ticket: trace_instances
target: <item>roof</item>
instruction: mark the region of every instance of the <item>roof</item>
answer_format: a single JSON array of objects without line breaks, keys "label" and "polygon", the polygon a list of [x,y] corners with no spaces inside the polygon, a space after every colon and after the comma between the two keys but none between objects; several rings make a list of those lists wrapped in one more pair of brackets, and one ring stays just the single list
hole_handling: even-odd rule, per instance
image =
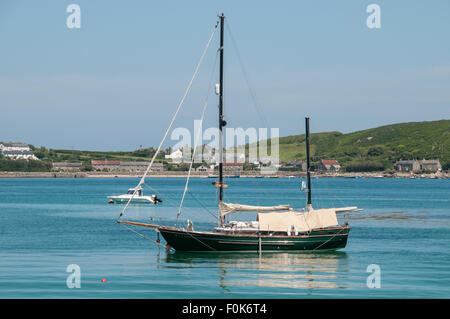
[{"label": "roof", "polygon": [[163,163],[156,163],[156,162],[152,164],[152,168],[154,166],[158,166],[162,167],[163,165]]},{"label": "roof", "polygon": [[53,165],[53,167],[81,167],[82,165],[82,163],[80,162],[54,162]]},{"label": "roof", "polygon": [[426,160],[425,159],[421,161],[423,165],[424,164],[440,164],[440,163],[439,159],[436,159]]},{"label": "roof", "polygon": [[[147,166],[151,163],[149,162],[137,161],[139,162],[120,162],[120,165],[123,166]],[[158,163],[154,163],[153,165],[157,164]]]},{"label": "roof", "polygon": [[[149,162],[140,161],[132,162],[128,162],[114,161],[108,160],[104,161],[100,160],[92,160],[91,163],[93,165],[111,165],[130,166],[147,166],[151,163]],[[161,163],[156,162],[151,165],[154,167],[161,167],[164,165]]]},{"label": "roof", "polygon": [[226,166],[243,166],[243,163],[239,162],[223,162],[223,165]]},{"label": "roof", "polygon": [[305,163],[307,163],[303,160],[293,160],[288,162],[285,164],[292,165],[301,165]]},{"label": "roof", "polygon": [[400,160],[395,163],[396,164],[411,164],[418,163],[418,161],[416,160]]},{"label": "roof", "polygon": [[114,161],[104,160],[106,161],[98,160],[92,160],[91,163],[93,165],[120,165],[121,162],[119,161]]},{"label": "roof", "polygon": [[34,154],[30,151],[3,151],[2,153],[5,155],[32,155]]},{"label": "roof", "polygon": [[28,148],[29,147],[28,144],[24,143],[16,143],[10,142],[8,143],[1,143],[6,147],[24,147]]}]

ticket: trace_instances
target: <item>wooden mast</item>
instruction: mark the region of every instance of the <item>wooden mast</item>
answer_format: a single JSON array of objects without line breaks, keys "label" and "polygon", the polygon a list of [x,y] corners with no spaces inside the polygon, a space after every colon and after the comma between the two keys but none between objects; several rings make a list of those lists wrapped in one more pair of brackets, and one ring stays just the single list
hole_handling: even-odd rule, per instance
[{"label": "wooden mast", "polygon": [[[224,186],[223,179],[223,127],[227,124],[223,119],[223,69],[224,47],[224,20],[225,18],[223,12],[220,18],[220,64],[219,87],[219,129],[220,133],[219,146],[219,201],[220,204],[223,200],[223,190]],[[223,216],[220,216],[219,224],[222,225],[225,221]]]}]

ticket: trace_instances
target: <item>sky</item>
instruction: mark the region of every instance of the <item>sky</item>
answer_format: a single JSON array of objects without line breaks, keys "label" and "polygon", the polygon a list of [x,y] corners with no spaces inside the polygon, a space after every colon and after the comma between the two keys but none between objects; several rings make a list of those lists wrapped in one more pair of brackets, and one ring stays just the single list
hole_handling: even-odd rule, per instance
[{"label": "sky", "polygon": [[[142,147],[155,147],[159,144],[182,97],[220,13],[224,11],[226,18],[224,73],[225,117],[230,128],[279,128],[280,136],[304,133],[304,116],[311,117],[311,132],[338,131],[346,133],[394,123],[450,119],[450,1],[358,1],[216,1],[212,0],[170,1],[42,0],[38,1],[0,0],[0,141],[25,142],[39,147],[90,150],[133,150]],[[217,96],[208,90],[219,40],[217,33],[174,126],[193,130],[193,121],[200,118],[204,101],[209,98],[203,128],[217,126]],[[81,28],[68,28],[66,21],[70,13],[65,11],[70,4],[78,4],[81,10]],[[379,4],[381,28],[367,28],[368,4]],[[251,90],[239,62],[240,55]],[[164,146],[177,144],[170,137]],[[257,108],[250,92],[256,96]],[[218,82],[217,71],[213,82]]]}]

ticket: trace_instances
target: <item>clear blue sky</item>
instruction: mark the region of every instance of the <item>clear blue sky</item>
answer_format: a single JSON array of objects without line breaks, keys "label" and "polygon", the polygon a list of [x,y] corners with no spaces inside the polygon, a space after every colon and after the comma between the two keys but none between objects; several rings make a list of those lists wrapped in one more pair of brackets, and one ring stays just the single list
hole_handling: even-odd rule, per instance
[{"label": "clear blue sky", "polygon": [[[20,141],[51,148],[97,150],[132,150],[141,146],[157,146],[181,98],[220,12],[225,13],[267,123],[271,127],[279,127],[281,136],[304,133],[304,116],[310,116],[312,132],[333,131],[349,132],[393,123],[450,118],[450,1],[248,1],[138,1],[62,0],[44,1],[0,0],[0,141]],[[256,114],[230,39],[226,33],[225,69],[226,119],[231,127],[260,127],[265,125]],[[218,42],[216,38],[175,127],[193,128],[193,119],[199,119]],[[81,6],[81,29],[68,29],[66,25],[66,8],[71,2]],[[381,29],[369,29],[366,25],[366,8],[371,2],[381,6]],[[216,97],[212,94],[205,127],[216,126]]]}]

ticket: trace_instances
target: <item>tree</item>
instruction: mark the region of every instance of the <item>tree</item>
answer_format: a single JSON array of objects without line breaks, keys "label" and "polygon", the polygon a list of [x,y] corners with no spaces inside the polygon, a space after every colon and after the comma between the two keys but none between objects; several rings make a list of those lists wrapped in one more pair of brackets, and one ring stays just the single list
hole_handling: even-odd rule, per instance
[{"label": "tree", "polygon": [[450,170],[450,161],[446,161],[448,162],[443,163],[442,168],[442,170]]},{"label": "tree", "polygon": [[81,167],[80,170],[83,171],[92,171],[94,170],[93,166],[92,166],[90,161],[87,161],[83,162]]},{"label": "tree", "polygon": [[43,146],[38,149],[35,148],[33,151],[33,154],[40,159],[49,158],[50,155],[48,150],[44,147]]},{"label": "tree", "polygon": [[385,153],[385,151],[384,147],[380,146],[374,146],[370,148],[367,153],[368,156],[379,156]]},{"label": "tree", "polygon": [[363,161],[359,162],[351,162],[346,164],[344,169],[348,172],[364,172],[379,171],[383,171],[384,167],[382,163],[374,161]]}]

